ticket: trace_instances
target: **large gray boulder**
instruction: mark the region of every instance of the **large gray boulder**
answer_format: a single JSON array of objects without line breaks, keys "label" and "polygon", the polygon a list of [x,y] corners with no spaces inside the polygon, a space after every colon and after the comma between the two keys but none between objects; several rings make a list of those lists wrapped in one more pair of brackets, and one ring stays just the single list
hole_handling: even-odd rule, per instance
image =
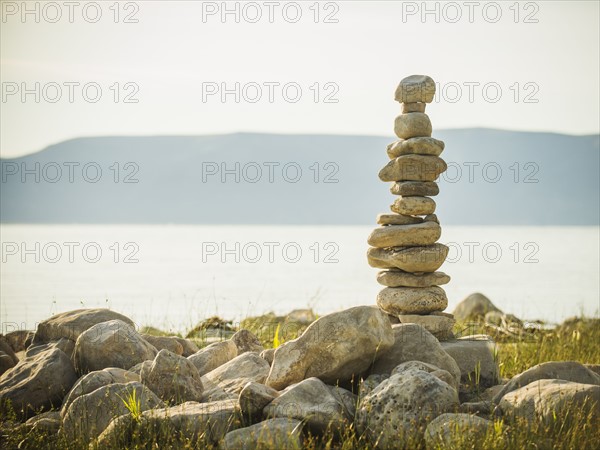
[{"label": "large gray boulder", "polygon": [[76,343],[72,340],[67,338],[60,338],[60,339],[46,343],[38,344],[32,344],[25,352],[25,357],[34,356],[50,348],[54,348],[55,347],[63,351],[67,356],[72,357],[73,351]]},{"label": "large gray boulder", "polygon": [[263,409],[272,401],[280,395],[279,392],[269,387],[259,383],[253,382],[248,382],[239,393],[239,403],[242,414],[245,418],[262,417]]},{"label": "large gray boulder", "polygon": [[481,387],[486,388],[499,384],[500,380],[496,345],[491,337],[484,335],[473,335],[463,337],[450,341],[441,342],[442,348],[456,361],[461,373],[461,383],[465,386]]},{"label": "large gray boulder", "polygon": [[573,382],[556,379],[541,379],[519,388],[504,395],[497,405],[504,415],[522,417],[531,420],[539,418],[548,423],[558,420],[564,421],[574,414],[591,415],[590,423],[598,423],[600,419],[600,386]]},{"label": "large gray boulder", "polygon": [[578,362],[572,361],[554,361],[539,364],[513,377],[494,397],[493,402],[497,403],[508,393],[525,386],[535,381],[545,379],[558,379],[583,384],[600,385],[600,376],[592,371],[584,365]]},{"label": "large gray boulder", "polygon": [[81,374],[110,367],[128,369],[141,362],[154,359],[157,353],[156,348],[150,344],[130,325],[120,320],[112,320],[94,325],[79,335],[75,347],[73,357],[76,369]]},{"label": "large gray boulder", "polygon": [[402,363],[410,361],[421,361],[432,365],[447,371],[456,379],[457,384],[460,380],[460,370],[456,362],[449,354],[445,352],[440,343],[433,335],[424,328],[416,324],[398,324],[392,326],[394,337],[394,343],[392,347],[378,356],[371,369],[371,374],[390,374],[395,367]]},{"label": "large gray boulder", "polygon": [[107,309],[99,309],[82,309],[69,311],[57,314],[39,324],[33,339],[33,343],[46,343],[64,338],[76,341],[80,334],[97,324],[114,320],[119,320],[126,323],[134,328],[134,324],[130,319],[123,315]]},{"label": "large gray boulder", "polygon": [[26,350],[32,342],[35,332],[26,330],[16,330],[7,333],[3,336],[7,343],[11,346],[13,351],[16,353]]},{"label": "large gray boulder", "polygon": [[393,344],[393,336],[391,326],[386,314],[375,307],[367,306],[359,306],[321,317],[310,325],[299,338],[288,342],[276,349],[266,385],[278,390],[311,377],[317,377],[326,383],[335,384],[339,381],[346,381],[366,371],[377,356],[390,348]]},{"label": "large gray boulder", "polygon": [[269,364],[255,352],[247,352],[218,367],[201,378],[204,387],[203,402],[224,400],[229,399],[236,400],[242,390],[249,382],[253,382],[263,384],[269,372]]},{"label": "large gray boulder", "polygon": [[77,398],[90,393],[101,387],[118,383],[124,384],[135,381],[139,381],[139,375],[129,371],[119,368],[106,368],[101,370],[91,372],[78,379],[64,399],[61,408],[61,417],[64,417],[71,403]]},{"label": "large gray boulder", "polygon": [[3,410],[8,402],[20,419],[30,417],[42,411],[60,406],[64,397],[78,379],[72,363],[68,356],[58,348],[51,348],[32,357],[25,358],[14,367],[0,376],[0,404],[4,405]]},{"label": "large gray boulder", "polygon": [[462,413],[444,413],[432,420],[428,425],[425,432],[425,441],[427,449],[448,448],[455,448],[458,441],[466,447],[466,443],[472,444],[473,448],[478,448],[481,444],[482,440],[489,431],[494,429],[494,422],[475,415]]},{"label": "large gray boulder", "polygon": [[231,340],[227,340],[225,341],[212,343],[187,358],[196,366],[201,376],[204,375],[235,358],[238,354],[238,349],[235,343]]},{"label": "large gray boulder", "polygon": [[237,354],[241,354],[247,352],[262,352],[264,348],[257,336],[250,331],[245,329],[241,329],[233,335],[231,339],[235,344],[237,348]]},{"label": "large gray boulder", "polygon": [[491,300],[481,293],[473,293],[468,296],[457,305],[452,313],[454,316],[457,322],[462,323],[470,321],[479,321],[483,320],[486,314],[491,311],[502,313],[502,311],[495,306],[491,301]]},{"label": "large gray boulder", "polygon": [[264,417],[277,418],[296,419],[302,421],[313,433],[322,434],[328,431],[339,433],[352,421],[354,414],[354,407],[349,411],[348,402],[342,397],[343,393],[332,391],[332,387],[328,386],[317,378],[311,377],[287,388],[276,398],[264,408]]},{"label": "large gray boulder", "polygon": [[228,432],[240,426],[239,410],[235,401],[226,400],[222,401],[205,403],[189,402],[170,407],[146,410],[136,421],[128,414],[115,418],[106,428],[95,442],[96,448],[129,448],[131,431],[137,429],[142,430],[146,429],[166,433],[168,437],[179,436],[195,448],[201,448],[216,444],[223,439]]},{"label": "large gray boulder", "polygon": [[148,364],[144,363],[140,375],[141,382],[147,386],[160,398],[164,401],[171,403],[183,403],[187,401],[199,401],[202,399],[203,387],[200,374],[194,365],[188,359],[164,349],[160,351],[152,362]]},{"label": "large gray boulder", "polygon": [[225,437],[220,447],[224,450],[297,450],[302,448],[302,436],[303,422],[292,419],[277,418],[263,421],[254,425],[229,432]]},{"label": "large gray boulder", "polygon": [[147,334],[140,334],[146,341],[152,345],[159,351],[165,349],[177,355],[183,355],[184,350],[179,338],[170,336],[155,336]]},{"label": "large gray boulder", "polygon": [[411,448],[419,446],[422,439],[425,428],[430,421],[442,413],[453,411],[459,404],[457,391],[449,385],[430,373],[418,370],[409,370],[393,375],[385,380],[366,396],[361,401],[358,407],[356,421],[357,431],[376,447],[385,449],[392,448]]},{"label": "large gray boulder", "polygon": [[100,435],[115,417],[132,413],[131,408],[135,405],[135,414],[151,409],[164,407],[163,402],[145,386],[138,382],[131,382],[124,384],[119,383],[107,385],[97,389],[90,393],[77,397],[68,407],[63,417],[63,431],[67,440],[80,444],[86,444]]}]

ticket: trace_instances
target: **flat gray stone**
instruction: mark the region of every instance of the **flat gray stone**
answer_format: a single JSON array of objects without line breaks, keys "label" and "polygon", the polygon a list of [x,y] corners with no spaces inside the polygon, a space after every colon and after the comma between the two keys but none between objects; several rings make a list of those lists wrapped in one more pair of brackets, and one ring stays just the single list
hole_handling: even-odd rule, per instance
[{"label": "flat gray stone", "polygon": [[428,137],[416,137],[408,139],[401,139],[388,145],[387,149],[387,153],[391,160],[392,159],[403,155],[414,154],[438,156],[443,152],[445,145],[443,141]]},{"label": "flat gray stone", "polygon": [[446,258],[449,250],[448,247],[439,243],[437,243],[429,246],[417,247],[411,247],[377,248],[373,247],[369,248],[367,253],[368,263],[373,267],[384,269],[392,269],[394,268],[413,273],[434,272],[442,265]]},{"label": "flat gray stone", "polygon": [[409,216],[398,214],[379,214],[376,220],[378,224],[385,225],[405,225],[422,223],[423,219],[420,217]]},{"label": "flat gray stone", "polygon": [[435,196],[439,194],[439,189],[438,184],[432,181],[428,182],[410,181],[405,181],[403,182],[396,182],[391,186],[390,191],[393,195],[412,196]]},{"label": "flat gray stone", "polygon": [[442,272],[423,273],[422,275],[416,275],[411,273],[398,270],[389,270],[379,272],[377,279],[378,283],[388,287],[424,287],[437,286],[446,284],[450,281],[450,277],[446,274]]},{"label": "flat gray stone", "polygon": [[444,160],[436,156],[420,155],[411,154],[398,157],[388,162],[387,165],[380,170],[379,175],[380,180],[386,182],[413,181],[434,182],[439,176],[439,175],[447,170],[447,165]]},{"label": "flat gray stone", "polygon": [[370,246],[384,248],[389,247],[412,246],[421,246],[433,244],[441,237],[441,228],[438,223],[430,222],[423,222],[425,223],[406,225],[391,225],[378,228],[373,231],[368,238],[367,241]]}]

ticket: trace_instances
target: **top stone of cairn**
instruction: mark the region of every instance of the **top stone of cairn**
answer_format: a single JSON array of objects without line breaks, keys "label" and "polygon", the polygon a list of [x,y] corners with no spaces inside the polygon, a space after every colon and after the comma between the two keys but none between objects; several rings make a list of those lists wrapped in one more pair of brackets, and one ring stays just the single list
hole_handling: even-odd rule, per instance
[{"label": "top stone of cairn", "polygon": [[431,103],[434,97],[436,88],[435,83],[431,77],[424,75],[412,75],[402,79],[395,92],[395,100],[402,103],[414,103],[418,102],[427,103]]}]

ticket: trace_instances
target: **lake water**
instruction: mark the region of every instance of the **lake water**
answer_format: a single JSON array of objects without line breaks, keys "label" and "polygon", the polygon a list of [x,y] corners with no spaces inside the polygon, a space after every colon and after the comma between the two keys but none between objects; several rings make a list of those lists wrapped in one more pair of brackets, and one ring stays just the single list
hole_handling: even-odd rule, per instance
[{"label": "lake water", "polygon": [[[313,308],[319,315],[357,305],[373,304],[381,286],[375,281],[377,271],[366,263],[366,239],[373,226],[292,226],[66,225],[1,225],[2,257],[0,281],[0,316],[4,332],[17,328],[35,329],[36,323],[54,313],[82,307],[108,307],[129,316],[139,325],[152,325],[176,331],[187,330],[202,319],[215,314],[238,322],[245,317],[271,311],[281,315],[297,308]],[[446,226],[440,241],[451,247],[448,259],[441,269],[453,278],[445,287],[449,300],[449,311],[468,294],[482,291],[502,310],[526,319],[539,319],[556,322],[581,313],[596,317],[600,309],[599,264],[599,227],[460,227]]]}]

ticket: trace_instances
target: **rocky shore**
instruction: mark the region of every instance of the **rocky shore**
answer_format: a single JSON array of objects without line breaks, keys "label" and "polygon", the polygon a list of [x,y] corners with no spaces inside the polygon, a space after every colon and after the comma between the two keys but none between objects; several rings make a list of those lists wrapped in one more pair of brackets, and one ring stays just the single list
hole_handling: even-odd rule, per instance
[{"label": "rocky shore", "polygon": [[[274,348],[266,348],[265,341],[248,329],[227,330],[227,339],[208,339],[213,343],[175,336],[155,336],[138,332],[131,319],[107,309],[86,309],[64,312],[40,323],[35,332],[16,331],[0,337],[2,430],[1,447],[5,449],[11,432],[24,435],[19,448],[39,448],[41,442],[67,448],[129,448],[137,439],[161,442],[176,437],[182,448],[300,448],[324,438],[341,445],[350,430],[361,445],[370,448],[434,448],[457,434],[478,438],[495,431],[499,420],[509,422],[519,417],[530,422],[564,420],[575,410],[582,411],[597,422],[600,417],[600,367],[573,361],[544,362],[508,379],[501,379],[495,341],[484,335],[463,336],[441,342],[418,323],[391,323],[387,314],[373,306],[360,306],[327,315],[310,322],[310,313],[297,314],[299,336]],[[473,294],[459,304],[453,313],[461,323],[468,320],[492,320],[496,323],[511,321],[482,294]],[[209,331],[210,325],[204,324],[192,332]],[[260,329],[260,320],[250,321],[255,330]],[[225,326],[212,320],[212,327]]]}]

